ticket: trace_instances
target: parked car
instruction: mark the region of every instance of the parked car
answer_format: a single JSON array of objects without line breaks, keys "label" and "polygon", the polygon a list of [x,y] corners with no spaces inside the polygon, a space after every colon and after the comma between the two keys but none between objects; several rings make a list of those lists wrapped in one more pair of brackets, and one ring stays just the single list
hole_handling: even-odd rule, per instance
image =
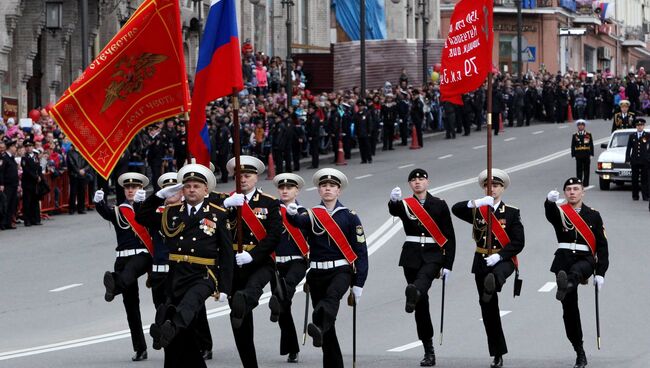
[{"label": "parked car", "polygon": [[[601,148],[607,149],[599,155],[596,173],[599,175],[599,188],[602,190],[609,190],[611,182],[621,185],[631,182],[631,167],[625,156],[629,136],[637,130],[635,129],[621,129],[615,131],[611,134],[609,142],[601,144]],[[650,132],[650,129],[646,129],[646,132]]]}]

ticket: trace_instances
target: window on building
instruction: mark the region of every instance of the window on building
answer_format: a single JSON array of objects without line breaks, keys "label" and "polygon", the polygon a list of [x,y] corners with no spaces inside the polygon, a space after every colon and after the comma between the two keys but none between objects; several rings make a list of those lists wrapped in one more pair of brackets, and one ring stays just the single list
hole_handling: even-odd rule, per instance
[{"label": "window on building", "polygon": [[583,60],[583,64],[587,72],[595,72],[596,62],[596,52],[595,48],[585,45],[584,47]]},{"label": "window on building", "polygon": [[300,42],[304,44],[309,44],[309,10],[308,6],[309,0],[301,0],[300,13],[301,22],[300,37]]},{"label": "window on building", "polygon": [[503,72],[505,71],[510,72],[514,72],[513,68],[513,64],[512,53],[513,53],[512,42],[515,35],[501,34],[499,36],[499,70]]}]

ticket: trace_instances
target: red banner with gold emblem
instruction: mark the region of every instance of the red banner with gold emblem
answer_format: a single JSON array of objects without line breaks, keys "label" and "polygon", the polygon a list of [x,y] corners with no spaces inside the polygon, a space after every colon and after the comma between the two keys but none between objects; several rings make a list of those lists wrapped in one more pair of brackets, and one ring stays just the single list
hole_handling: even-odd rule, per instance
[{"label": "red banner with gold emblem", "polygon": [[75,82],[68,89],[51,110],[51,114],[67,136],[92,167],[105,178],[109,176],[116,163],[135,135],[144,127],[154,122],[188,111],[189,94],[182,43],[179,0],[145,0],[128,21]]}]

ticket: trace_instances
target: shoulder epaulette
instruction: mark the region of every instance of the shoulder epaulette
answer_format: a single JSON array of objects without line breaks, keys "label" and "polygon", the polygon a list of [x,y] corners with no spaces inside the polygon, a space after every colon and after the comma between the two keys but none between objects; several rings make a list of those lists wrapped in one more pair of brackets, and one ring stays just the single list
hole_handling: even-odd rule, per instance
[{"label": "shoulder epaulette", "polygon": [[274,200],[277,198],[275,197],[260,191],[257,192],[264,196],[268,197]]},{"label": "shoulder epaulette", "polygon": [[226,212],[228,211],[224,208],[212,203],[209,203],[209,207],[210,206],[224,212]]},{"label": "shoulder epaulette", "polygon": [[177,203],[165,205],[165,207],[173,207],[182,205],[182,202],[178,202],[180,203]]},{"label": "shoulder epaulette", "polygon": [[357,214],[355,210],[349,209],[349,211],[351,214],[356,216]]},{"label": "shoulder epaulette", "polygon": [[519,210],[519,208],[508,204],[504,205],[507,207],[509,207],[513,209]]}]

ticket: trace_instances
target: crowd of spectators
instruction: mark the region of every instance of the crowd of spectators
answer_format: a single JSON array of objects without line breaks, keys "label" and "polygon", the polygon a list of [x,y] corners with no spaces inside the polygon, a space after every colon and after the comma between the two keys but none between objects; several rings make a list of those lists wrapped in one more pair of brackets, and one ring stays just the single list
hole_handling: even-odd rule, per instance
[{"label": "crowd of spectators", "polygon": [[[333,153],[328,159],[336,162],[336,153],[341,144],[345,160],[351,160],[353,148],[359,148],[361,163],[370,164],[379,144],[382,151],[394,150],[393,144],[407,145],[412,135],[418,139],[410,144],[423,146],[423,132],[444,131],[446,139],[455,139],[457,135],[468,135],[474,130],[482,130],[486,121],[486,85],[463,96],[463,106],[440,101],[440,89],[435,77],[426,85],[413,85],[405,71],[381,88],[366,91],[363,97],[358,87],[315,94],[310,91],[310,79],[303,69],[303,62],[297,59],[291,72],[292,88],[289,96],[285,89],[285,63],[279,58],[256,53],[244,44],[242,61],[245,89],[239,93],[240,142],[242,153],[256,156],[268,163],[272,155],[276,173],[300,171],[301,159],[311,156],[309,168],[317,168],[321,163],[320,155]],[[99,186],[106,192],[115,191],[119,203],[123,200],[121,191],[115,189],[116,178],[125,171],[137,171],[148,175],[154,184],[162,173],[176,170],[187,160],[187,143],[186,122],[182,116],[155,123],[138,133],[120,159],[109,182],[95,173],[43,108],[33,117],[32,127],[19,127],[15,118],[0,121],[0,156],[4,156],[9,144],[16,146],[15,160],[20,178],[20,160],[25,154],[24,142],[32,141],[44,177],[55,178],[66,174],[69,180],[67,213],[85,213],[90,204],[85,202],[86,195]],[[508,73],[495,73],[492,104],[494,120],[507,127],[528,125],[532,122],[563,123],[572,115],[573,119],[611,119],[622,99],[630,100],[630,110],[643,114],[650,114],[650,79],[641,67],[634,73],[617,77],[607,71],[594,73],[572,71],[554,74],[543,71],[526,73],[521,82]],[[212,151],[211,160],[221,183],[230,180],[225,166],[233,151],[233,105],[231,99],[223,98],[212,102],[206,108]],[[13,216],[12,226],[21,219],[7,206],[2,167],[0,167],[0,217]],[[55,199],[55,208],[61,209],[63,188],[54,186],[51,190]],[[499,123],[494,123],[497,135]],[[22,195],[18,185],[17,196]]]}]

